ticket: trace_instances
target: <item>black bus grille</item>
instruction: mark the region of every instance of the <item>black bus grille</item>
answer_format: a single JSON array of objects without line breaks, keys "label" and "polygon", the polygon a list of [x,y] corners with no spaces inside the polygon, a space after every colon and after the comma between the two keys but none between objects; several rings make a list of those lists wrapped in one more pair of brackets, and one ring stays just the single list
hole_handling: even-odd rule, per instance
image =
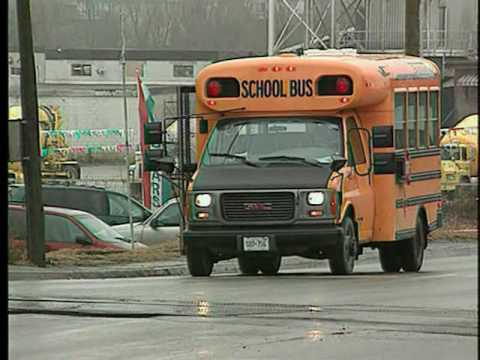
[{"label": "black bus grille", "polygon": [[230,221],[280,221],[289,220],[294,217],[294,194],[289,192],[270,192],[266,193],[226,193],[222,195],[221,200],[223,216],[225,220]]}]

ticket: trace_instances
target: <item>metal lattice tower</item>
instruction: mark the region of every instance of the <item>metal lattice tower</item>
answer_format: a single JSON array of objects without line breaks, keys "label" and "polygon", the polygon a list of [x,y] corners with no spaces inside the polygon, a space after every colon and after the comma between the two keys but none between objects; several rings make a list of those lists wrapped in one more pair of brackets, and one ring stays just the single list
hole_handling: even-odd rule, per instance
[{"label": "metal lattice tower", "polygon": [[363,45],[356,35],[365,31],[367,27],[367,12],[369,0],[268,0],[269,38],[269,44],[268,49],[270,54],[301,48],[319,48],[323,49],[334,48],[354,47],[360,50],[363,49]]}]

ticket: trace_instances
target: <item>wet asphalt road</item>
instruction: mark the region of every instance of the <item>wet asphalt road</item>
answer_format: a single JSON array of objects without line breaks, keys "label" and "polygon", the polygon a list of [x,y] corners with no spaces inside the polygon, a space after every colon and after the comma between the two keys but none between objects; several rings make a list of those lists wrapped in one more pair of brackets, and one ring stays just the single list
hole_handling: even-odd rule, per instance
[{"label": "wet asphalt road", "polygon": [[176,277],[98,280],[18,281],[9,283],[9,353],[11,359],[293,359],[450,359],[476,359],[478,351],[477,250],[475,242],[470,255],[427,257],[422,271],[417,274],[383,274],[376,260],[360,261],[353,276],[332,277],[322,261],[320,267],[285,271],[275,277],[255,276],[217,275],[207,278]]}]

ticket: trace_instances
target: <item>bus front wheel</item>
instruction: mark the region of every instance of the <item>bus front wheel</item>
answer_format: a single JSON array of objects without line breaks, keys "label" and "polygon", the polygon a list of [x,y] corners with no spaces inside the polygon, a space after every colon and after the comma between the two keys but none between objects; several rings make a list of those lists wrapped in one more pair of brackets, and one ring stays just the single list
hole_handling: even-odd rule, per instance
[{"label": "bus front wheel", "polygon": [[281,264],[281,256],[279,255],[273,255],[268,257],[259,259],[258,266],[262,274],[272,276],[277,274],[280,268]]},{"label": "bus front wheel", "polygon": [[353,221],[350,217],[346,217],[343,222],[342,225],[344,231],[344,235],[335,248],[334,252],[329,260],[329,267],[333,275],[347,275],[353,273],[354,264],[357,251],[357,241],[355,227]]},{"label": "bus front wheel", "polygon": [[238,262],[239,268],[241,273],[245,275],[255,275],[259,272],[259,268],[254,258],[251,258],[243,256],[239,256],[238,258]]},{"label": "bus front wheel", "polygon": [[402,260],[402,267],[405,272],[418,272],[420,269],[423,263],[425,244],[426,246],[426,228],[422,217],[417,217],[415,231],[415,236],[412,238],[404,241],[402,250],[401,254]]},{"label": "bus front wheel", "polygon": [[213,261],[210,255],[206,249],[202,249],[192,248],[188,247],[186,252],[187,258],[187,263],[190,274],[195,277],[200,276],[210,276],[213,269]]}]

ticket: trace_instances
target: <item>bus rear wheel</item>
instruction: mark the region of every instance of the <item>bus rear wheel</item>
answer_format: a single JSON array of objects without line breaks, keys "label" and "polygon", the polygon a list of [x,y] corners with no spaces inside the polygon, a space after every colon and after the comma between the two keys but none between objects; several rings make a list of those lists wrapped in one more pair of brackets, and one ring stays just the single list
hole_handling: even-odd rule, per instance
[{"label": "bus rear wheel", "polygon": [[418,272],[423,264],[424,252],[426,245],[426,236],[427,236],[424,222],[422,217],[417,217],[416,224],[415,232],[415,236],[412,238],[404,241],[401,253],[402,263],[402,267],[405,272]]},{"label": "bus rear wheel", "polygon": [[259,269],[257,263],[254,258],[251,258],[243,256],[239,256],[238,258],[238,262],[239,268],[241,273],[245,275],[255,275],[258,273]]},{"label": "bus rear wheel", "polygon": [[398,247],[394,245],[384,247],[379,249],[379,255],[381,266],[383,271],[387,273],[392,273],[399,272],[402,267],[402,263],[401,258]]},{"label": "bus rear wheel", "polygon": [[347,275],[352,273],[354,268],[355,258],[357,254],[357,241],[354,223],[350,217],[346,217],[343,222],[342,225],[344,231],[344,235],[335,248],[334,252],[329,260],[329,267],[333,275]]},{"label": "bus rear wheel", "polygon": [[206,249],[202,249],[192,248],[187,247],[186,256],[187,254],[187,263],[190,274],[195,277],[200,276],[210,276],[213,269],[213,261],[210,255]]}]

